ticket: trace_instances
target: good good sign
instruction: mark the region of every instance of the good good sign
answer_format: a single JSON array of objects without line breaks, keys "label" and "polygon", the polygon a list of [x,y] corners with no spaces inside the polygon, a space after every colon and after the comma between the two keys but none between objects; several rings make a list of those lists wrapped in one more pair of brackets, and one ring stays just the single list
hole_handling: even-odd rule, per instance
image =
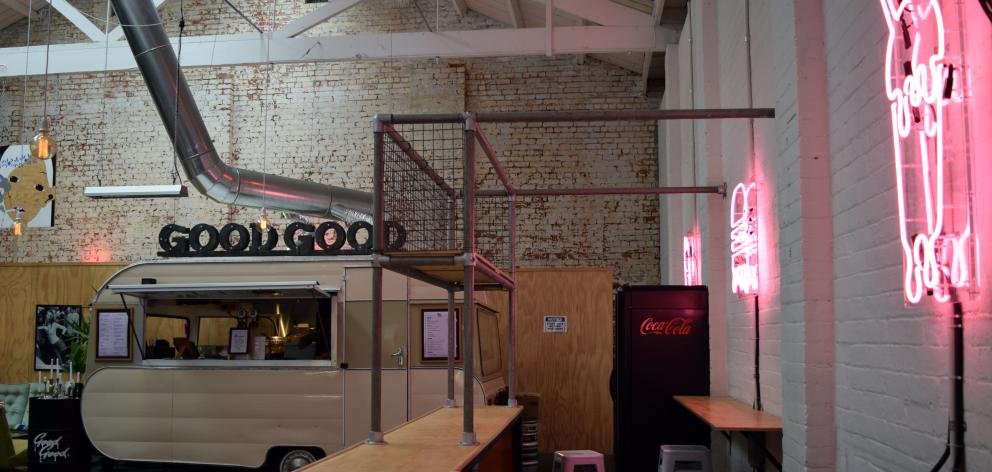
[{"label": "good good sign", "polygon": [[[213,226],[201,223],[189,228],[174,224],[164,225],[159,234],[159,245],[164,250],[157,254],[163,257],[217,256],[317,255],[360,255],[371,254],[373,226],[365,221],[357,221],[348,226],[347,230],[338,222],[325,222],[318,225],[296,222],[289,224],[283,234],[283,241],[287,250],[274,250],[280,238],[275,228],[270,227],[263,233],[254,222],[247,227],[236,223],[225,224],[220,230]],[[399,249],[405,241],[405,232],[400,225],[390,222],[386,222],[387,249]],[[346,241],[351,249],[343,249]],[[334,236],[328,243],[328,235]]]}]

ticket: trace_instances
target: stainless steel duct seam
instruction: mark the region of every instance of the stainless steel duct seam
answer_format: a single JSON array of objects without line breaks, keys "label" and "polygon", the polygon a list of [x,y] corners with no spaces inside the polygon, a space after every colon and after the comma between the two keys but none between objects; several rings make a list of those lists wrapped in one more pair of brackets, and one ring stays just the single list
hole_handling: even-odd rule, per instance
[{"label": "stainless steel duct seam", "polygon": [[232,205],[269,208],[320,217],[341,219],[350,222],[356,220],[371,221],[372,197],[371,193],[237,168],[224,163],[218,155],[183,75],[177,66],[177,59],[152,0],[112,0],[112,4],[125,33],[126,38],[171,140],[176,143],[176,150],[188,179],[199,192],[220,203]]}]

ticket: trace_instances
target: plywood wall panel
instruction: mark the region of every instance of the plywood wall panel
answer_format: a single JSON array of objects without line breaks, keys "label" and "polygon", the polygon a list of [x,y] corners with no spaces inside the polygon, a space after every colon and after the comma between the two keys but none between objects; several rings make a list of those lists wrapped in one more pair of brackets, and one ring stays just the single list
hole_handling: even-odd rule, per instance
[{"label": "plywood wall panel", "polygon": [[[539,447],[542,452],[572,449],[590,449],[609,454],[613,449],[613,412],[609,389],[609,379],[613,357],[613,273],[610,269],[594,268],[550,268],[546,269],[521,269],[517,274],[518,300],[517,343],[519,392],[541,394]],[[567,333],[543,333],[543,317],[548,315],[566,315],[568,319]]]},{"label": "plywood wall panel", "polygon": [[96,264],[66,263],[62,264],[0,264],[0,283],[3,288],[0,292],[0,383],[24,383],[36,378],[34,367],[35,305],[43,304],[82,305],[84,315],[89,316],[89,310],[85,308],[89,305],[96,289],[115,272],[123,267],[125,263],[102,263]]}]

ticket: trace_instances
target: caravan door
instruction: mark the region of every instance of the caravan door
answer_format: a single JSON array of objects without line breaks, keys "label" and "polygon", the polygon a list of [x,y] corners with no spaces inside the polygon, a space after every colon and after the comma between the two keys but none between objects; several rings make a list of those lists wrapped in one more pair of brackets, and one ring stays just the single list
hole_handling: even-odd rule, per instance
[{"label": "caravan door", "polygon": [[[370,429],[371,394],[372,320],[372,269],[367,267],[350,267],[345,269],[345,287],[341,302],[345,315],[342,331],[343,353],[340,366],[346,367],[345,396],[345,414],[346,420],[345,445],[367,440]],[[408,283],[406,277],[389,271],[383,271],[383,322],[381,355],[383,365],[382,382],[382,429],[386,431],[408,421],[408,375],[409,357],[407,312],[408,308]]]}]

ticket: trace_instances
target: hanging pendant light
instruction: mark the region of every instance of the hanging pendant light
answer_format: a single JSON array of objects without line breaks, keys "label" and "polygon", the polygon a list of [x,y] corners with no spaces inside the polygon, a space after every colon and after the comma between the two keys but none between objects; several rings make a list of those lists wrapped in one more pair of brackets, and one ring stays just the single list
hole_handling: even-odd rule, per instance
[{"label": "hanging pendant light", "polygon": [[258,219],[258,226],[261,231],[267,231],[270,226],[270,222],[265,208],[263,207]]},{"label": "hanging pendant light", "polygon": [[50,136],[50,119],[46,116],[43,120],[36,134],[32,139],[30,143],[30,153],[32,157],[41,160],[47,160],[55,156],[59,150],[56,141]]},{"label": "hanging pendant light", "polygon": [[37,133],[32,139],[30,143],[30,153],[32,157],[41,160],[49,160],[57,154],[58,147],[56,142],[50,135],[50,121],[47,114],[48,92],[48,77],[49,55],[51,40],[51,18],[52,14],[51,7],[51,2],[49,2],[47,14],[47,34],[45,66],[44,85],[44,103],[42,112],[44,116],[38,129]]},{"label": "hanging pendant light", "polygon": [[13,234],[16,238],[23,234],[23,218],[24,210],[17,207],[15,215],[13,229]]}]

